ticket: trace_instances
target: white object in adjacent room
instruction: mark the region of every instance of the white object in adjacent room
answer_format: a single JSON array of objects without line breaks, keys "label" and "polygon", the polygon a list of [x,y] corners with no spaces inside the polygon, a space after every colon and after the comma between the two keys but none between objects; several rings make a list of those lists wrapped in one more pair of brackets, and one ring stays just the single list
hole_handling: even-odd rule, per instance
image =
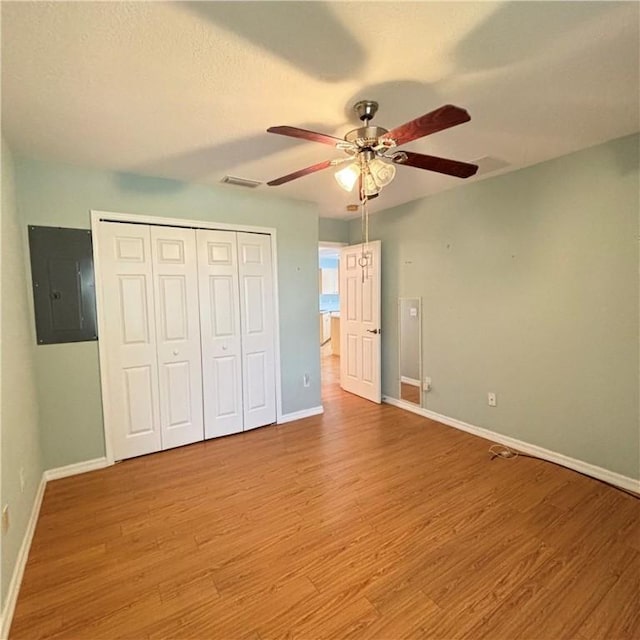
[{"label": "white object in adjacent room", "polygon": [[324,295],[337,295],[339,291],[339,285],[338,268],[321,268],[321,293]]},{"label": "white object in adjacent room", "polygon": [[331,315],[328,311],[320,314],[321,322],[321,344],[326,343],[331,337]]},{"label": "white object in adjacent room", "polygon": [[364,256],[362,245],[353,245],[341,249],[340,264],[340,296],[341,339],[340,382],[343,389],[377,403],[381,403],[381,306],[380,302],[381,284],[381,241],[373,241],[364,246]]}]

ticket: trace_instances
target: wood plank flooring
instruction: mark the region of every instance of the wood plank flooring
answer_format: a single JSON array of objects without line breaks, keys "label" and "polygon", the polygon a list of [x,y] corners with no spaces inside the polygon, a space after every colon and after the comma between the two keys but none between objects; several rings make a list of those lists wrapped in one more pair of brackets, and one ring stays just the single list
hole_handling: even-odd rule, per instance
[{"label": "wood plank flooring", "polygon": [[488,442],[387,405],[378,406],[339,390],[336,358],[328,358],[324,367],[324,415],[131,460],[103,470],[51,482],[47,488],[10,635],[11,639],[185,638],[266,640],[272,638],[509,638],[631,639],[640,637],[640,501],[599,482],[545,462],[529,458],[490,460]]}]

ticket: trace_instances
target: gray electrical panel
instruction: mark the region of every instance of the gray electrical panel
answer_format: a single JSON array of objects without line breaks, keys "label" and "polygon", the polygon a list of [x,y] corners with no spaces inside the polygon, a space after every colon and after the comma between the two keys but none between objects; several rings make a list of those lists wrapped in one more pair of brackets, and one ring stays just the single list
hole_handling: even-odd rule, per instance
[{"label": "gray electrical panel", "polygon": [[95,289],[91,233],[87,230],[52,227],[28,226],[37,340],[38,344],[46,344],[97,340]]}]

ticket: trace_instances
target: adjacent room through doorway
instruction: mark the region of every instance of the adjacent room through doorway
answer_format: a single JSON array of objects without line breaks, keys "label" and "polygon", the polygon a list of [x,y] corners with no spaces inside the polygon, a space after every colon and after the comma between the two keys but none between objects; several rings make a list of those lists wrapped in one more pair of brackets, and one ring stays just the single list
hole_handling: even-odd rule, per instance
[{"label": "adjacent room through doorway", "polygon": [[340,366],[340,308],[339,275],[340,249],[345,244],[341,243],[320,242],[318,256],[319,310],[319,326],[322,384],[339,382]]}]

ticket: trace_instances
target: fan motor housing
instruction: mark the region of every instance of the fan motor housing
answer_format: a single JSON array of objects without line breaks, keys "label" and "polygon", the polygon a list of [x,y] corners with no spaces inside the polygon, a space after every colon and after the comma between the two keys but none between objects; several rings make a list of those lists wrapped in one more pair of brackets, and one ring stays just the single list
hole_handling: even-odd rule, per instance
[{"label": "fan motor housing", "polygon": [[362,148],[368,148],[376,146],[378,142],[378,139],[388,132],[388,130],[381,127],[373,126],[366,126],[348,132],[345,136],[345,141],[356,144]]},{"label": "fan motor housing", "polygon": [[379,107],[378,102],[371,100],[360,100],[355,104],[353,108],[357,115],[360,120],[367,123],[375,116]]}]

